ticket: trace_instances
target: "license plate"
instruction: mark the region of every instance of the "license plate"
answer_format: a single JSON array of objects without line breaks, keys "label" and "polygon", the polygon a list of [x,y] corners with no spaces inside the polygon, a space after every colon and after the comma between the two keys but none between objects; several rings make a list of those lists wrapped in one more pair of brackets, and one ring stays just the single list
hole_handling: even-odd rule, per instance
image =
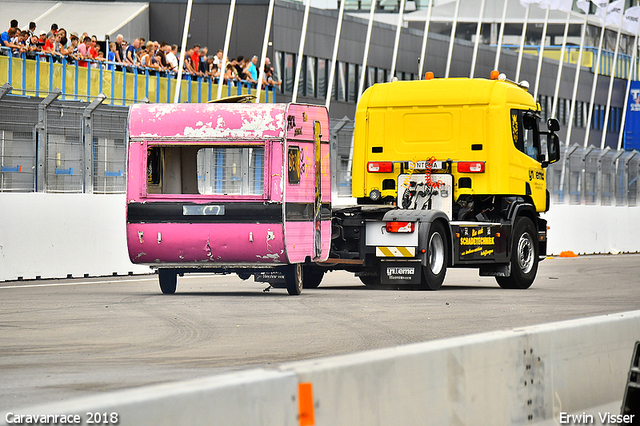
[{"label": "license plate", "polygon": [[410,262],[394,263],[382,262],[380,275],[382,284],[419,284],[421,281],[421,277],[422,267],[420,262]]},{"label": "license plate", "polygon": [[[415,162],[409,161],[406,164],[406,168],[409,170],[413,169],[414,170],[426,170],[427,168],[427,161],[419,161]],[[431,170],[444,170],[444,166],[442,161],[434,161],[431,165]]]}]

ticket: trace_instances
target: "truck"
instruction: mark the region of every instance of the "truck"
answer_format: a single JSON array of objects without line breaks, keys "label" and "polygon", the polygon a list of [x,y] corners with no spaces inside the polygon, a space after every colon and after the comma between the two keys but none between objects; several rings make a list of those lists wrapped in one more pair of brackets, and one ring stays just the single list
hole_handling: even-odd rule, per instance
[{"label": "truck", "polygon": [[540,108],[523,83],[519,84],[493,73],[490,79],[447,78],[374,84],[363,93],[357,105],[352,150],[352,206],[332,206],[331,158],[327,110],[320,106],[295,104],[230,104],[134,105],[130,109],[127,190],[127,239],[131,261],[157,267],[162,293],[174,293],[177,275],[192,272],[236,273],[242,279],[254,278],[297,295],[305,288],[319,287],[325,272],[336,270],[352,271],[365,285],[389,284],[435,291],[442,286],[448,268],[478,268],[480,276],[494,276],[500,288],[528,289],[535,280],[539,261],[546,257],[547,222],[539,215],[549,209],[550,199],[546,184],[546,167],[559,160],[558,121],[549,118],[546,131],[539,128]]}]

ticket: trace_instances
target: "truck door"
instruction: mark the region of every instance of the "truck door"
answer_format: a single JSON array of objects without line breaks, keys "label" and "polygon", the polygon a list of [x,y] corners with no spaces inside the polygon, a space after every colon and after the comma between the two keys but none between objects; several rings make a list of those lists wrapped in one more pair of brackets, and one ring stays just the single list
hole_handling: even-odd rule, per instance
[{"label": "truck door", "polygon": [[315,188],[314,211],[314,260],[320,259],[322,251],[322,223],[321,219],[322,201],[321,172],[321,123],[318,121],[314,121],[314,138]]}]

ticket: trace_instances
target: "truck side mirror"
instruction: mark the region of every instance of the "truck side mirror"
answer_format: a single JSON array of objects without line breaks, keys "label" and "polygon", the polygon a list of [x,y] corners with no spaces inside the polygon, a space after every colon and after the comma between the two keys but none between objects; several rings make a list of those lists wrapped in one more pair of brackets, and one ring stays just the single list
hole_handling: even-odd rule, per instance
[{"label": "truck side mirror", "polygon": [[558,120],[554,118],[550,118],[549,120],[548,118],[547,126],[550,132],[556,132],[560,130],[560,128]]},{"label": "truck side mirror", "polygon": [[[559,138],[557,134],[550,132],[547,136],[547,141],[548,161],[545,163],[546,165],[555,163],[555,162],[559,161],[560,157],[560,149]],[[555,120],[555,121],[557,125],[557,120]]]}]

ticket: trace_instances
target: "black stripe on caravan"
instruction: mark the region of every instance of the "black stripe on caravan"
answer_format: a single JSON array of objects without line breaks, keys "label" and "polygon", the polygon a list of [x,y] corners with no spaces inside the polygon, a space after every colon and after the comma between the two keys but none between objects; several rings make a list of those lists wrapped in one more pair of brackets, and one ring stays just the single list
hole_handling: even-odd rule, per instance
[{"label": "black stripe on caravan", "polygon": [[[282,205],[277,203],[271,204],[259,202],[221,203],[200,204],[188,203],[148,202],[150,203],[130,203],[128,207],[127,222],[132,223],[282,223]],[[208,213],[203,212],[198,213],[199,208],[204,208]]]},{"label": "black stripe on caravan", "polygon": [[[312,221],[314,218],[314,203],[286,203],[285,216],[287,221]],[[331,205],[327,203],[321,205],[321,220],[331,220]]]}]

